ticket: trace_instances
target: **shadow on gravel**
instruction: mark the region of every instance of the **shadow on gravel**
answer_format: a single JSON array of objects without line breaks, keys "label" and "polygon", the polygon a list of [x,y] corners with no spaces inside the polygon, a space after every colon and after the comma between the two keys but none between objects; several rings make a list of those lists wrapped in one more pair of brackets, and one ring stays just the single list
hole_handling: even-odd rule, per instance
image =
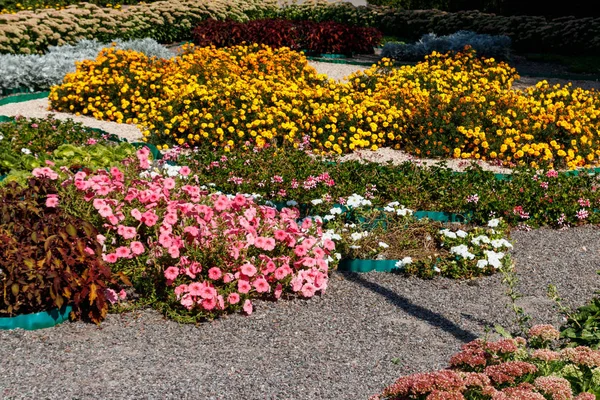
[{"label": "shadow on gravel", "polygon": [[340,272],[346,278],[351,281],[355,282],[368,289],[384,297],[388,302],[409,314],[430,324],[452,335],[457,339],[465,343],[469,342],[478,338],[478,336],[471,332],[462,328],[446,318],[442,315],[432,311],[426,308],[413,303],[406,298],[376,283],[368,281],[360,276],[360,274],[347,272]]}]

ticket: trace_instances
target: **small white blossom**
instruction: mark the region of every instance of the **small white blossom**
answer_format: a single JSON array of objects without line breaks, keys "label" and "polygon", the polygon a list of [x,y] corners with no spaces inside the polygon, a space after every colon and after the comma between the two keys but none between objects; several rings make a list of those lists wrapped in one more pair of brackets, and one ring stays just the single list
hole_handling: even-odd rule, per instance
[{"label": "small white blossom", "polygon": [[462,230],[459,230],[455,232],[458,237],[463,238],[467,237],[468,233]]},{"label": "small white blossom", "polygon": [[297,201],[293,200],[290,200],[286,202],[286,205],[289,206],[294,206],[298,205]]},{"label": "small white blossom", "polygon": [[403,259],[396,262],[395,265],[397,268],[401,268],[405,266],[406,265],[411,264],[413,261],[411,257],[404,257]]},{"label": "small white blossom", "polygon": [[335,216],[333,215],[327,215],[322,218],[326,221],[329,221],[335,219]]},{"label": "small white blossom", "polygon": [[470,259],[474,259],[475,255],[473,253],[469,252],[469,250],[467,246],[463,244],[464,245],[455,246],[451,247],[450,251],[452,254],[456,254],[464,258]]},{"label": "small white blossom", "polygon": [[389,245],[387,243],[383,242],[379,242],[378,245],[383,248],[389,248]]},{"label": "small white blossom", "polygon": [[491,241],[491,244],[495,249],[503,247],[510,248],[514,247],[512,245],[512,244],[505,239],[504,238],[502,239],[495,239]]},{"label": "small white blossom", "polygon": [[29,155],[32,153],[31,150],[30,150],[26,148],[22,148],[21,151],[23,153]]},{"label": "small white blossom", "polygon": [[350,248],[353,249],[359,249],[362,247],[359,245],[351,245]]},{"label": "small white blossom", "polygon": [[479,235],[471,240],[471,243],[479,246],[481,243],[485,243],[487,244],[491,243],[491,241],[489,237],[485,235]]},{"label": "small white blossom", "polygon": [[484,259],[480,260],[478,260],[477,264],[477,268],[478,267],[482,269],[484,268],[488,265],[488,261]]},{"label": "small white blossom", "polygon": [[493,251],[485,250],[484,252],[487,258],[489,264],[493,266],[495,268],[500,268],[502,265],[501,261],[505,254],[501,252],[498,253]]},{"label": "small white blossom", "polygon": [[496,218],[494,219],[490,219],[492,220],[488,221],[488,227],[494,228],[498,226],[500,222],[500,219]]},{"label": "small white blossom", "polygon": [[322,199],[313,199],[315,200],[311,200],[311,203],[314,205],[318,205],[324,202],[323,201]]},{"label": "small white blossom", "polygon": [[334,215],[336,214],[340,214],[342,213],[342,209],[339,207],[333,207],[329,212]]},{"label": "small white blossom", "polygon": [[440,233],[446,236],[446,237],[453,238],[453,239],[458,237],[457,236],[456,233],[453,232],[448,229],[444,229],[440,230]]}]

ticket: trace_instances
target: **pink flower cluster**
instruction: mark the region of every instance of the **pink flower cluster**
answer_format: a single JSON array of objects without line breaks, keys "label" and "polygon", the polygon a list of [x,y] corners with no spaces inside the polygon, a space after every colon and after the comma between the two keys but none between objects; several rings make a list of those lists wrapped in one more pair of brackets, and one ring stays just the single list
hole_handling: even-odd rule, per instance
[{"label": "pink flower cluster", "polygon": [[[596,397],[592,394],[584,392],[574,396],[574,388],[589,388],[589,383],[581,382],[574,385],[568,379],[555,375],[560,373],[561,369],[569,365],[590,370],[600,366],[600,351],[585,347],[569,348],[557,352],[546,349],[538,349],[529,353],[526,339],[518,337],[513,339],[503,339],[493,342],[488,342],[478,339],[464,345],[460,353],[453,356],[448,369],[425,373],[420,373],[401,377],[380,394],[372,396],[370,400],[445,399],[535,400],[590,400]],[[557,338],[557,331],[551,325],[539,325],[531,328],[530,332],[533,340],[549,342]],[[580,375],[590,379],[593,374],[589,373]]]},{"label": "pink flower cluster", "polygon": [[[109,172],[101,171],[89,176],[84,172],[78,172],[71,181],[105,220],[106,235],[98,238],[105,247],[104,260],[109,263],[130,263],[132,259],[143,257],[146,263],[162,266],[166,286],[171,288],[178,303],[186,309],[209,314],[242,309],[249,315],[253,310],[250,298],[269,296],[278,300],[284,291],[288,290],[307,298],[326,291],[328,280],[328,256],[336,248],[332,240],[322,239],[322,225],[307,218],[298,225],[299,210],[286,208],[279,212],[274,208],[256,205],[252,199],[241,194],[230,196],[211,194],[195,185],[178,183],[175,179],[158,175],[151,179],[134,179],[126,181],[124,173],[113,167]],[[137,152],[140,168],[149,168],[148,151],[144,148]]]}]

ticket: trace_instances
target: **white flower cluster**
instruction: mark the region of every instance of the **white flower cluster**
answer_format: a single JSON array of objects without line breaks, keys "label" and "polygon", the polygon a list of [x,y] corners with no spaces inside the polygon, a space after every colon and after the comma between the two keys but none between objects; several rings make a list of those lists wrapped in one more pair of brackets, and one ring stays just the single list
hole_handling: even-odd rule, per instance
[{"label": "white flower cluster", "polygon": [[404,257],[403,259],[396,262],[395,265],[397,268],[401,268],[407,265],[412,263],[413,261],[411,257]]},{"label": "white flower cluster", "polygon": [[442,234],[447,237],[452,239],[456,239],[457,237],[462,238],[466,238],[468,235],[468,233],[462,230],[458,230],[454,232],[448,229],[444,229],[440,230],[440,234]]},{"label": "white flower cluster", "polygon": [[350,235],[351,239],[355,242],[359,240],[368,236],[370,232],[366,231],[362,231],[364,232],[354,232]]},{"label": "white flower cluster", "polygon": [[365,206],[371,206],[372,202],[369,200],[360,195],[356,194],[352,194],[352,195],[348,197],[346,204],[348,207],[355,208],[359,208]]},{"label": "white flower cluster", "polygon": [[450,252],[453,254],[455,254],[467,259],[471,259],[471,260],[475,258],[475,254],[474,254],[469,251],[469,247],[463,244],[461,245],[451,247]]},{"label": "white flower cluster", "polygon": [[407,208],[406,208],[398,202],[396,201],[389,203],[385,208],[384,206],[384,211],[392,213],[394,213],[401,216],[412,215],[414,211]]}]

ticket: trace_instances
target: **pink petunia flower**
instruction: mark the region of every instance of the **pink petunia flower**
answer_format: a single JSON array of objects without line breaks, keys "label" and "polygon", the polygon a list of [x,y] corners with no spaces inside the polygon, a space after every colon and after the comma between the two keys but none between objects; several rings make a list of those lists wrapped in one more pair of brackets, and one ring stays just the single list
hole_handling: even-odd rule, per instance
[{"label": "pink petunia flower", "polygon": [[131,251],[129,247],[121,246],[115,250],[116,255],[120,258],[129,258],[131,254]]},{"label": "pink petunia flower", "polygon": [[243,264],[240,270],[243,274],[250,277],[255,275],[257,271],[256,267],[254,265],[250,264]]},{"label": "pink petunia flower", "polygon": [[145,249],[143,244],[141,242],[137,241],[132,241],[130,244],[130,246],[131,250],[134,255],[139,255],[143,253],[144,253]]},{"label": "pink petunia flower", "polygon": [[118,296],[115,290],[108,288],[106,289],[105,290],[105,294],[106,300],[112,304],[114,304],[118,302]]},{"label": "pink petunia flower", "polygon": [[188,292],[193,296],[200,296],[202,289],[205,286],[198,282],[192,282],[188,287]]},{"label": "pink petunia flower", "polygon": [[301,292],[303,296],[309,298],[315,295],[316,290],[315,286],[311,283],[307,283],[302,287]]},{"label": "pink petunia flower", "polygon": [[232,293],[228,295],[227,301],[231,304],[236,304],[240,301],[240,297],[238,293]]},{"label": "pink petunia flower", "polygon": [[282,284],[280,283],[278,283],[274,292],[274,295],[276,299],[279,299],[281,296],[283,289]]},{"label": "pink petunia flower", "polygon": [[183,176],[188,176],[191,172],[190,168],[187,166],[182,166],[179,171],[179,174]]},{"label": "pink petunia flower", "polygon": [[244,303],[243,307],[244,313],[245,311],[247,315],[251,315],[253,311],[253,306],[250,300],[246,300]]},{"label": "pink petunia flower", "polygon": [[164,275],[166,279],[170,281],[174,281],[177,277],[179,274],[179,268],[172,266],[170,267],[169,267],[164,271]]},{"label": "pink petunia flower", "polygon": [[102,256],[104,261],[108,263],[114,263],[118,260],[118,256],[114,253],[110,253]]},{"label": "pink petunia flower", "polygon": [[47,198],[45,203],[46,207],[49,207],[54,208],[58,205],[59,201],[57,195],[50,194]]},{"label": "pink petunia flower", "polygon": [[267,281],[263,278],[257,278],[253,283],[253,285],[258,293],[265,293],[270,291],[270,286]]},{"label": "pink petunia flower", "polygon": [[222,274],[221,270],[217,267],[213,267],[208,270],[208,272],[209,278],[212,280],[217,280],[221,278]]},{"label": "pink petunia flower", "polygon": [[251,290],[251,286],[249,282],[245,280],[239,280],[238,283],[238,291],[241,293],[247,293]]},{"label": "pink petunia flower", "polygon": [[214,309],[217,304],[217,299],[215,297],[211,298],[203,299],[201,305],[202,303],[202,307],[206,310],[210,310]]}]

